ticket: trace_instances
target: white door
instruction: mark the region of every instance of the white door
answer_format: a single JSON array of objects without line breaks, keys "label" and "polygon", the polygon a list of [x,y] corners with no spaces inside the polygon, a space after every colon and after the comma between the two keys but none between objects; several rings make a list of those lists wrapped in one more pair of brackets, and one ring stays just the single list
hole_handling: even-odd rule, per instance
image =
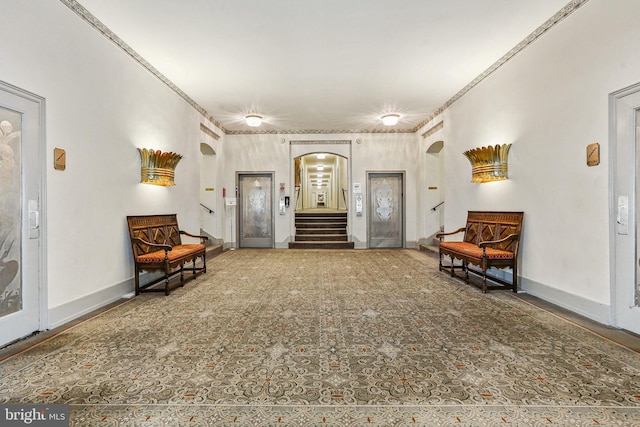
[{"label": "white door", "polygon": [[44,168],[41,161],[41,148],[43,144],[43,126],[44,100],[0,82],[0,345],[6,344],[28,335],[40,329],[43,324],[41,317],[41,309],[43,305],[40,224],[42,220],[40,209],[42,193],[41,179]]},{"label": "white door", "polygon": [[612,265],[614,269],[612,293],[612,323],[616,326],[640,334],[640,309],[639,304],[640,262],[639,258],[640,244],[640,215],[637,208],[640,192],[640,142],[638,126],[640,122],[640,84],[611,95],[611,122],[613,138],[611,148],[614,177],[614,193],[612,211],[612,232],[613,236]]}]

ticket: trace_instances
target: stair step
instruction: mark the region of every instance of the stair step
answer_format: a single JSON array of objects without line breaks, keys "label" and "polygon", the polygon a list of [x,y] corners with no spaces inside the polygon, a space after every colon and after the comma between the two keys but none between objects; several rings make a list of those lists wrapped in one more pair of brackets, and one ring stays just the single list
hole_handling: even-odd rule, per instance
[{"label": "stair step", "polygon": [[347,234],[295,234],[295,241],[347,241]]},{"label": "stair step", "polygon": [[336,217],[326,216],[306,217],[302,217],[296,216],[296,222],[347,222],[347,218],[345,217]]},{"label": "stair step", "polygon": [[223,245],[219,244],[212,244],[206,247],[206,259],[208,260],[222,253],[223,251]]},{"label": "stair step", "polygon": [[300,229],[297,229],[296,234],[303,234],[307,235],[314,234],[346,234],[346,228],[304,228]]},{"label": "stair step", "polygon": [[348,213],[344,212],[298,212],[296,213],[295,214],[296,218],[305,217],[342,217],[346,218]]},{"label": "stair step", "polygon": [[439,255],[439,247],[437,246],[429,245],[425,245],[421,244],[420,246],[420,250],[425,252],[429,254],[435,255]]},{"label": "stair step", "polygon": [[334,222],[300,222],[296,221],[295,224],[296,228],[326,228],[347,227],[347,222],[340,223]]},{"label": "stair step", "polygon": [[347,228],[347,212],[305,212],[295,214],[295,220],[296,234],[293,242],[289,242],[289,248],[296,249],[354,249],[354,243],[348,241]]},{"label": "stair step", "polygon": [[289,242],[289,248],[292,249],[354,249],[354,242],[342,241],[311,242],[307,241],[308,242]]}]

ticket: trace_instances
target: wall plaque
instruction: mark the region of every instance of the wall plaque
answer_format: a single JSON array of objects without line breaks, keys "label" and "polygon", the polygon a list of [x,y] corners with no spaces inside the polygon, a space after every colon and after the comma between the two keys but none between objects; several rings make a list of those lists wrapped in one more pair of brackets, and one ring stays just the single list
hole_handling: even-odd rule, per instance
[{"label": "wall plaque", "polygon": [[592,143],[587,146],[587,165],[590,166],[594,166],[599,165],[600,161],[600,147],[599,143]]},{"label": "wall plaque", "polygon": [[59,170],[65,170],[66,168],[66,153],[64,149],[58,148],[54,148],[54,169]]}]

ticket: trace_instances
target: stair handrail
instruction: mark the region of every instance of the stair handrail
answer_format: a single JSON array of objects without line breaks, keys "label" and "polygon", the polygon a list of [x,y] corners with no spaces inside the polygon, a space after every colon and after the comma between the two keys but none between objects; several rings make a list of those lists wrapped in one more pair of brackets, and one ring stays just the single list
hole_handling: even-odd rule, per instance
[{"label": "stair handrail", "polygon": [[296,186],[294,192],[295,190],[295,209],[293,210],[297,210],[298,206],[298,204],[300,193],[300,187],[298,186]]},{"label": "stair handrail", "polygon": [[346,199],[347,190],[343,188],[342,187],[342,192],[345,208],[346,209],[348,209],[347,198]]},{"label": "stair handrail", "polygon": [[446,202],[444,201],[441,202],[432,208],[431,209],[432,211],[436,211],[436,209],[443,205]]},{"label": "stair handrail", "polygon": [[205,209],[209,211],[208,213],[210,214],[214,214],[216,212],[214,211],[210,208],[201,203],[200,204],[201,206],[205,208]]}]

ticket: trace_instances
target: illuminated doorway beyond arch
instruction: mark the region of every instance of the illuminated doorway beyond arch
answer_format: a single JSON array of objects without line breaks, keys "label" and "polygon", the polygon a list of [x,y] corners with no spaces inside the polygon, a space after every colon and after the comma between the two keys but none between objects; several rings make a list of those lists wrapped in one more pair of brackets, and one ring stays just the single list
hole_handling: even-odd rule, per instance
[{"label": "illuminated doorway beyond arch", "polygon": [[295,195],[294,206],[296,211],[321,208],[347,211],[348,201],[348,163],[346,158],[340,155],[326,152],[315,152],[294,158],[294,177]]}]

